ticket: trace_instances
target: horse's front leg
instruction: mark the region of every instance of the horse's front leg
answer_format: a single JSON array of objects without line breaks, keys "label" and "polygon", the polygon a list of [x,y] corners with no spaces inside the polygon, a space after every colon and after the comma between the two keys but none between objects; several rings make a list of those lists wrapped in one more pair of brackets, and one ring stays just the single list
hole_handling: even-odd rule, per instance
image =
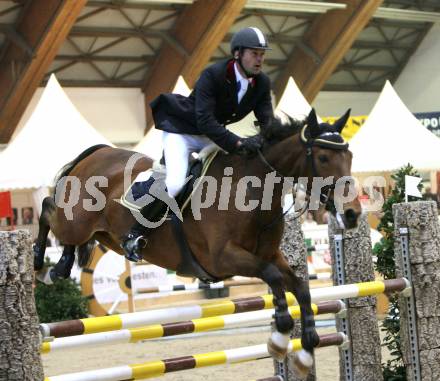
[{"label": "horse's front leg", "polygon": [[267,283],[271,289],[274,296],[273,302],[275,306],[275,313],[274,317],[276,330],[272,335],[268,343],[268,349],[270,354],[279,361],[282,361],[286,356],[290,338],[289,334],[293,328],[294,323],[288,309],[288,304],[285,295],[285,285],[283,276],[279,269],[275,265],[266,262],[262,262],[261,269],[260,278]]},{"label": "horse's front leg", "polygon": [[279,361],[283,360],[286,356],[290,339],[289,333],[293,327],[293,320],[289,312],[285,292],[284,276],[275,265],[261,259],[238,245],[228,244],[224,250],[223,255],[218,257],[215,270],[217,274],[231,274],[252,277],[257,277],[265,281],[272,290],[274,296],[275,314],[275,321],[276,331],[272,335],[268,343],[268,349],[270,354]]},{"label": "horse's front leg", "polygon": [[294,359],[294,364],[296,367],[298,372],[304,376],[306,376],[313,364],[313,353],[314,349],[319,343],[319,337],[316,331],[313,311],[311,307],[311,297],[308,282],[297,276],[285,260],[283,254],[279,251],[277,255],[276,265],[283,274],[287,290],[293,293],[299,305],[301,313],[301,343],[303,349],[295,354]]}]

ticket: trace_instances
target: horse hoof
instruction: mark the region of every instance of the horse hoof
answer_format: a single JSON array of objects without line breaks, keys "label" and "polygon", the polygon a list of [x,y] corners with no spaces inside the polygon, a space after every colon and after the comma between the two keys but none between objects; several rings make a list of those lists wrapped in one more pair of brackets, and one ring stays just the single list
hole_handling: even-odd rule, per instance
[{"label": "horse hoof", "polygon": [[36,273],[36,278],[38,281],[43,283],[47,285],[52,285],[53,283],[50,273],[50,267],[48,270],[47,268],[44,272],[40,271]]},{"label": "horse hoof", "polygon": [[59,277],[53,268],[52,267],[49,271],[49,276],[51,281],[54,282],[59,279]]},{"label": "horse hoof", "polygon": [[39,271],[43,268],[44,264],[44,257],[42,258],[40,257],[40,253],[35,243],[34,245],[33,243],[32,248],[34,255],[34,269],[35,271]]},{"label": "horse hoof", "polygon": [[276,344],[274,342],[270,337],[267,344],[267,348],[269,353],[271,357],[280,362],[282,361],[286,358],[287,354],[287,348],[283,348]]},{"label": "horse hoof", "polygon": [[58,272],[53,268],[51,268],[49,272],[49,276],[52,282],[54,282],[61,279],[66,279],[70,277],[70,271],[69,274],[61,274]]},{"label": "horse hoof", "polygon": [[295,369],[297,375],[301,378],[305,379],[307,376],[313,364],[313,358],[310,353],[303,349],[299,351],[294,353],[293,360],[294,369]]}]

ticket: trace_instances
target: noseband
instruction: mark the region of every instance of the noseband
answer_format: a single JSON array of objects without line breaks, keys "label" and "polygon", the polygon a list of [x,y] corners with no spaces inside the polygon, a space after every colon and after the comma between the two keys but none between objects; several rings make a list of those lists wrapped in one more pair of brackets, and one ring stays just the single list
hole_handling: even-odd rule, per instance
[{"label": "noseband", "polygon": [[[307,138],[306,131],[307,125],[303,127],[301,134],[301,141],[306,147],[306,153],[307,161],[311,163],[313,177],[319,177],[314,156],[313,155],[313,146],[317,146],[334,150],[341,150],[345,151],[348,150],[348,143],[344,141],[344,140],[340,134],[336,132],[325,132],[314,138]],[[327,210],[335,210],[334,200],[329,197],[331,191],[335,189],[335,183],[329,185],[325,185],[322,189],[320,195],[320,203],[325,205]]]},{"label": "noseband", "polygon": [[[344,141],[344,140],[340,134],[336,132],[324,132],[315,138],[308,137],[308,125],[305,125],[301,131],[301,142],[306,146],[306,159],[312,169],[312,177],[319,177],[312,147],[317,146],[334,150],[348,150],[348,143]],[[320,203],[326,206],[326,210],[335,210],[334,200],[329,197],[330,193],[335,187],[335,183],[330,185],[326,185],[321,189],[320,196]],[[258,151],[258,155],[260,159],[271,171],[276,173],[277,176],[283,179],[287,176],[282,174],[271,165],[264,156],[260,149]],[[311,192],[306,191],[307,195],[311,197]],[[304,209],[301,214],[304,213]]]}]

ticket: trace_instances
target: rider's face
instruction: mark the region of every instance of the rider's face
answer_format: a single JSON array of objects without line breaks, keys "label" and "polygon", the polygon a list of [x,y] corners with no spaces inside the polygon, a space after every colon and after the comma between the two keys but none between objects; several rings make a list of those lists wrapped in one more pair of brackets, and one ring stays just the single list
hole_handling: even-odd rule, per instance
[{"label": "rider's face", "polygon": [[260,74],[264,60],[265,50],[263,49],[244,49],[241,58],[242,64],[246,71],[255,75]]}]

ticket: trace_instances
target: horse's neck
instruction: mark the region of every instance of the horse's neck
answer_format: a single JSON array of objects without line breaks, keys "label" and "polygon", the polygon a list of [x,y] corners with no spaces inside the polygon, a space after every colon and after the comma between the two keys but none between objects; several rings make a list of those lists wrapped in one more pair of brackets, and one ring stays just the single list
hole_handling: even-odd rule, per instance
[{"label": "horse's neck", "polygon": [[307,176],[307,165],[306,161],[305,148],[300,139],[299,133],[281,141],[269,147],[264,154],[267,160],[278,173],[286,177],[294,177],[296,181],[300,177]]},{"label": "horse's neck", "polygon": [[[281,207],[281,198],[283,187],[283,178],[273,182],[273,189],[271,189],[272,178],[270,177],[275,175],[270,167],[269,167],[257,156],[251,159],[237,158],[236,156],[232,157],[229,155],[220,155],[213,165],[211,175],[218,179],[222,179],[224,175],[224,169],[228,167],[233,167],[232,185],[235,189],[240,181],[245,177],[252,178],[258,178],[262,186],[255,186],[255,182],[251,185],[247,184],[248,188],[248,197],[253,200],[260,200],[259,206],[254,210],[258,213],[262,206],[261,202],[268,202],[270,198],[271,210],[266,210],[263,214],[270,214],[273,212],[278,212]],[[267,208],[263,206],[263,211]]]}]

